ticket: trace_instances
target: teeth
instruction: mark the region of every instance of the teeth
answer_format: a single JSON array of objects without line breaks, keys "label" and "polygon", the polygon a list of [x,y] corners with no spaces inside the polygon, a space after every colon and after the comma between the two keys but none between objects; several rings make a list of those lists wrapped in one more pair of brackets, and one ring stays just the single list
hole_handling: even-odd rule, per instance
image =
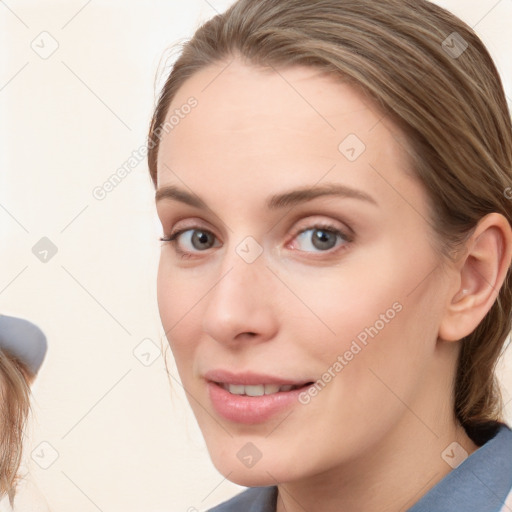
[{"label": "teeth", "polygon": [[230,385],[228,391],[233,394],[241,395],[245,393],[245,389],[244,385]]},{"label": "teeth", "polygon": [[265,394],[265,387],[262,385],[246,385],[245,388],[245,394],[249,396],[261,396]]},{"label": "teeth", "polygon": [[237,395],[258,396],[274,394],[278,392],[285,392],[298,387],[293,385],[286,385],[280,386],[273,384],[250,385],[230,384],[222,384],[222,387],[231,393]]},{"label": "teeth", "polygon": [[271,384],[265,384],[264,386],[264,390],[266,395],[276,393],[280,391],[280,389],[279,385]]}]

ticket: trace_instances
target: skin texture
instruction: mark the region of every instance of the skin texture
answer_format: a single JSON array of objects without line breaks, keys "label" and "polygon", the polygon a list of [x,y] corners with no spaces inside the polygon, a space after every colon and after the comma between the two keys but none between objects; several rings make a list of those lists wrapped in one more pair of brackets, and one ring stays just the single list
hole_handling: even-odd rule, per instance
[{"label": "skin texture", "polygon": [[[205,210],[166,198],[156,204],[164,236],[183,228],[211,231],[211,248],[191,245],[190,231],[162,246],[158,277],[159,312],[185,389],[215,466],[226,477],[242,486],[279,485],[278,511],[399,511],[411,506],[452,469],[440,455],[455,440],[471,455],[477,448],[453,417],[452,384],[461,338],[473,330],[493,304],[511,258],[510,227],[502,215],[490,214],[481,221],[460,258],[443,264],[434,247],[423,186],[410,175],[404,136],[357,90],[311,68],[296,67],[284,70],[261,70],[236,59],[198,71],[181,87],[171,105],[170,113],[194,96],[198,105],[162,138],[159,152],[157,189],[172,184],[202,198],[209,207]],[[291,379],[317,381],[350,347],[353,340],[397,303],[402,307],[307,405],[297,404],[261,424],[241,425],[217,415],[207,394],[204,372],[215,368],[263,373]],[[313,188],[328,183],[342,184],[368,193],[377,204],[355,198],[325,196],[274,211],[266,207],[267,196],[302,187]],[[311,243],[316,222],[351,236],[335,237],[334,247],[324,251]],[[338,147],[349,134],[355,134],[367,148],[352,162]],[[250,235],[263,251],[253,263],[247,263],[235,249]],[[252,468],[243,465],[236,454],[250,441],[263,456]],[[189,251],[188,258],[175,251]]]}]

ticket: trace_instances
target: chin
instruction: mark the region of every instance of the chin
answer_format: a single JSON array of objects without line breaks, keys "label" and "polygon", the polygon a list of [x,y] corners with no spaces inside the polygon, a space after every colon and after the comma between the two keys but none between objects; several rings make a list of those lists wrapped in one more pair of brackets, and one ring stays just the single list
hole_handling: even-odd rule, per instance
[{"label": "chin", "polygon": [[290,481],[302,476],[293,472],[298,470],[296,463],[289,461],[278,454],[274,453],[265,458],[264,456],[251,467],[244,467],[244,463],[240,461],[238,457],[216,455],[216,453],[211,454],[212,461],[215,467],[225,478],[234,483],[242,486],[251,487],[275,485],[278,483]]},{"label": "chin", "polygon": [[226,465],[227,466],[216,467],[223,476],[230,481],[238,485],[248,487],[254,487],[275,485],[283,480],[270,469],[262,468],[240,469],[233,470],[232,466]]}]

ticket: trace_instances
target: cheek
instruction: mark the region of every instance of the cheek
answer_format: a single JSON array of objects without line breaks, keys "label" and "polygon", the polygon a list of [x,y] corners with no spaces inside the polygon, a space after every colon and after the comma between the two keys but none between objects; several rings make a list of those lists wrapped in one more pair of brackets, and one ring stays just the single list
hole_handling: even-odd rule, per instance
[{"label": "cheek", "polygon": [[157,299],[159,312],[162,325],[179,370],[191,361],[194,348],[194,340],[200,339],[194,331],[200,324],[200,320],[197,316],[199,310],[198,305],[202,296],[206,293],[207,287],[203,290],[191,285],[184,275],[171,266],[163,254],[159,264],[157,278]]},{"label": "cheek", "polygon": [[173,325],[178,319],[176,307],[179,307],[178,294],[173,292],[176,286],[173,286],[171,270],[165,261],[165,257],[161,254],[157,276],[157,299],[159,312],[163,327],[166,333],[171,329]]},{"label": "cheek", "polygon": [[189,317],[190,313],[201,307],[201,301],[207,294],[212,285],[211,280],[206,272],[200,269],[195,273],[189,269],[185,270],[178,267],[174,262],[173,257],[166,253],[172,249],[163,247],[159,263],[157,277],[157,296],[158,306],[163,325],[166,331],[172,327],[172,332]]},{"label": "cheek", "polygon": [[366,330],[376,324],[377,330],[385,331],[391,323],[397,322],[399,315],[397,311],[404,296],[405,284],[408,280],[403,271],[399,274],[393,271],[395,265],[390,263],[391,258],[383,254],[379,257],[372,256],[372,260],[380,262],[371,264],[366,258],[348,259],[336,268],[308,268],[299,273],[289,273],[290,288],[294,290],[300,301],[290,296],[290,309],[293,313],[294,320],[301,318],[301,331],[305,330],[312,335],[299,337],[305,341],[321,337],[322,343],[309,343],[309,349],[319,354],[331,355],[341,353],[349,348],[351,340],[358,338],[364,343]]},{"label": "cheek", "polygon": [[335,269],[311,269],[289,283],[304,304],[294,301],[296,313],[301,312],[303,318],[297,323],[298,314],[294,315],[294,326],[290,328],[301,334],[293,337],[302,344],[300,349],[307,360],[314,361],[314,370],[329,379],[328,371],[336,376],[333,380],[347,392],[367,397],[359,403],[367,403],[371,396],[379,397],[386,387],[377,379],[381,374],[384,381],[392,385],[393,389],[407,391],[409,384],[419,378],[420,373],[425,371],[422,363],[433,349],[436,338],[437,314],[434,305],[437,290],[436,276],[432,275],[426,280],[422,281],[435,267],[435,263],[427,259],[416,258],[411,247],[386,247],[381,251],[368,252],[368,256],[349,260]]}]

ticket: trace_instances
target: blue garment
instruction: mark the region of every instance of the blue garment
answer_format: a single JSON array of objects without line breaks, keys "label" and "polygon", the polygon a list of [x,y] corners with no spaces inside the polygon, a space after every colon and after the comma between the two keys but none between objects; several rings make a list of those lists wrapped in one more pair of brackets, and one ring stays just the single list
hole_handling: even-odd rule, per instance
[{"label": "blue garment", "polygon": [[[476,437],[471,436],[476,445],[482,445],[433,487],[415,504],[406,512],[500,512],[512,488],[512,431],[507,424],[496,422],[490,425],[487,431],[480,435],[481,444]],[[275,512],[277,499],[277,486],[250,488],[208,512]]]},{"label": "blue garment", "polygon": [[47,341],[45,335],[39,327],[26,319],[0,314],[0,350],[7,352],[10,356],[20,360],[35,376],[39,370],[47,351]]}]

